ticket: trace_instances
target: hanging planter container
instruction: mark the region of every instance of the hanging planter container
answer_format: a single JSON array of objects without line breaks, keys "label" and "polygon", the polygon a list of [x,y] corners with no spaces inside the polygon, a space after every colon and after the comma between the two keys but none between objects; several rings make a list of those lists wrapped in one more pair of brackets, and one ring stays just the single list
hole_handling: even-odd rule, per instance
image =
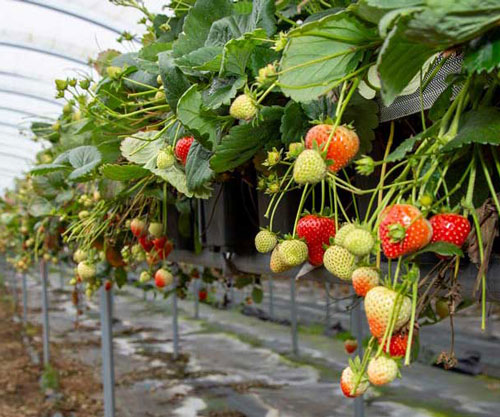
[{"label": "hanging planter container", "polygon": [[169,238],[174,244],[175,249],[194,251],[194,221],[195,223],[194,209],[191,201],[187,201],[187,205],[180,210],[176,205],[169,204],[167,210],[167,233]]}]

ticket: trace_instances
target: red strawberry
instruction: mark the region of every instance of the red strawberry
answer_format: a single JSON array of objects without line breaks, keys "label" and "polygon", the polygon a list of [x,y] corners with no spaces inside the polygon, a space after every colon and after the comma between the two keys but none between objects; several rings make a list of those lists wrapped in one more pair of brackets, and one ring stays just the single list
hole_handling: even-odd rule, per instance
[{"label": "red strawberry", "polygon": [[[387,348],[387,344],[389,343],[389,352],[390,356],[395,357],[403,357],[406,353],[408,342],[408,334],[397,333],[393,334],[389,341],[388,339],[383,349],[385,353]],[[380,344],[382,342],[382,338],[378,338]]]},{"label": "red strawberry", "polygon": [[113,284],[112,281],[108,280],[105,283],[105,290],[107,291],[111,290]]},{"label": "red strawberry", "polygon": [[351,354],[357,349],[358,345],[356,340],[352,339],[348,339],[344,341],[344,349],[347,354]]},{"label": "red strawberry", "polygon": [[140,236],[138,240],[140,244],[146,252],[150,252],[154,245],[152,241],[146,236]]},{"label": "red strawberry", "polygon": [[431,242],[446,242],[451,243],[459,247],[462,247],[466,240],[471,230],[471,226],[467,218],[458,214],[448,213],[438,214],[430,218],[430,223],[432,227],[433,233]]},{"label": "red strawberry", "polygon": [[336,232],[334,220],[327,217],[312,214],[308,214],[300,219],[297,225],[297,235],[306,241],[308,248],[309,262],[315,266],[323,265],[323,257],[325,250],[322,245],[329,245],[330,237],[334,237]]},{"label": "red strawberry", "polygon": [[431,241],[432,235],[432,228],[429,222],[416,207],[408,204],[396,204],[383,211],[381,216],[382,220],[379,227],[379,237],[381,241],[384,254],[387,258],[392,259],[417,251],[425,246]]},{"label": "red strawberry", "polygon": [[155,244],[155,248],[159,258],[160,259],[162,260],[167,258],[171,252],[173,248],[173,245],[171,241],[167,240],[166,239],[162,247],[157,247]]},{"label": "red strawberry", "polygon": [[190,136],[186,136],[181,138],[177,141],[175,148],[175,155],[181,162],[184,166],[186,163],[187,157],[191,146],[194,140],[194,137]]},{"label": "red strawberry", "polygon": [[134,235],[134,236],[138,237],[144,234],[145,232],[145,226],[146,228],[145,222],[139,219],[140,218],[135,218],[131,221],[130,226],[131,230]]},{"label": "red strawberry", "polygon": [[157,270],[154,277],[155,281],[155,285],[159,288],[164,288],[165,286],[169,286],[173,281],[173,277],[172,273],[168,270],[162,268],[158,270]]},{"label": "red strawberry", "polygon": [[208,295],[206,290],[204,289],[200,289],[198,293],[199,301],[202,302],[206,301]]},{"label": "red strawberry", "polygon": [[[352,130],[344,126],[338,126],[330,141],[326,159],[334,162],[329,166],[329,170],[335,173],[349,164],[358,152],[360,143],[358,135]],[[307,132],[305,140],[306,148],[311,149],[314,141],[318,144],[321,152],[328,141],[332,132],[332,125],[326,124],[320,124],[313,127]]]},{"label": "red strawberry", "polygon": [[167,237],[163,236],[161,237],[159,237],[152,240],[152,242],[154,246],[157,250],[162,250],[165,245],[167,241]]}]

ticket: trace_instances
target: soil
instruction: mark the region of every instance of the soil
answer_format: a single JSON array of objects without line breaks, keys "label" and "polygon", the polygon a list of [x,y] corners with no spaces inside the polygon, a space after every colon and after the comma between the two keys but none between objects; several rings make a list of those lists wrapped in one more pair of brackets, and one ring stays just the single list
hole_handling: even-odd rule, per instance
[{"label": "soil", "polygon": [[[23,339],[28,340],[30,345],[41,355],[41,328],[31,326],[28,337],[23,325],[14,319],[14,306],[12,300],[7,296],[1,296],[0,302],[0,417],[51,417],[57,413],[65,417],[75,417],[102,416],[102,406],[100,398],[102,391],[101,385],[96,379],[91,369],[68,357],[63,353],[68,347],[56,344],[51,344],[52,370],[52,389],[41,383],[43,376],[47,380],[48,374],[42,365],[33,363]],[[0,289],[4,293],[5,288]]]}]

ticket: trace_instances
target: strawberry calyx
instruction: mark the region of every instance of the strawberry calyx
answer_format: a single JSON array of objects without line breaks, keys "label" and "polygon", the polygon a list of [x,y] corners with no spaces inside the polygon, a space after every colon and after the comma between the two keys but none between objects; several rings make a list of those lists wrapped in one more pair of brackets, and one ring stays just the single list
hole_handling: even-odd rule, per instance
[{"label": "strawberry calyx", "polygon": [[402,242],[405,239],[406,235],[406,228],[402,225],[399,223],[395,223],[388,226],[388,235],[390,239],[390,242],[394,244]]}]

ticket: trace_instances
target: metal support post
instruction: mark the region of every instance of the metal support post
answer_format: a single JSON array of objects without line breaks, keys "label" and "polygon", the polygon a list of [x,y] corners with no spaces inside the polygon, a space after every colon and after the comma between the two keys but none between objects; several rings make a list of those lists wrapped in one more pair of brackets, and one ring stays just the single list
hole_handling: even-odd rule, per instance
[{"label": "metal support post", "polygon": [[298,342],[297,325],[297,317],[296,294],[296,285],[295,278],[291,278],[290,283],[290,290],[291,312],[291,326],[292,346],[293,354],[298,356],[299,352]]},{"label": "metal support post", "polygon": [[23,310],[23,318],[22,316],[23,324],[26,325],[27,323],[27,313],[28,295],[27,284],[26,273],[22,272],[22,290]]},{"label": "metal support post", "polygon": [[113,294],[111,289],[107,291],[103,286],[100,291],[101,293],[100,312],[101,324],[101,339],[102,361],[103,396],[104,398],[104,417],[114,417],[115,413],[114,370],[113,343],[112,324],[112,300]]},{"label": "metal support post", "polygon": [[327,330],[330,330],[331,325],[331,321],[330,298],[330,284],[329,282],[325,282],[325,300],[326,304],[325,315],[325,325]]},{"label": "metal support post", "polygon": [[272,275],[269,275],[268,277],[269,293],[269,315],[272,321],[274,318],[274,305],[273,286],[273,279]]},{"label": "metal support post", "polygon": [[44,365],[48,365],[50,362],[50,356],[49,333],[50,331],[49,326],[48,303],[48,292],[47,288],[48,284],[48,272],[47,263],[43,260],[40,261],[40,266],[42,285],[42,312],[43,334],[43,357]]},{"label": "metal support post", "polygon": [[64,288],[64,280],[65,270],[63,265],[60,261],[59,268],[59,279],[60,289],[63,290]]},{"label": "metal support post", "polygon": [[194,302],[194,317],[195,319],[199,319],[199,280],[202,278],[195,278],[193,281]]},{"label": "metal support post", "polygon": [[173,306],[173,356],[174,360],[178,359],[179,353],[179,344],[178,321],[178,307],[176,287],[176,283],[174,280],[174,290],[172,295],[173,299],[172,298]]}]

